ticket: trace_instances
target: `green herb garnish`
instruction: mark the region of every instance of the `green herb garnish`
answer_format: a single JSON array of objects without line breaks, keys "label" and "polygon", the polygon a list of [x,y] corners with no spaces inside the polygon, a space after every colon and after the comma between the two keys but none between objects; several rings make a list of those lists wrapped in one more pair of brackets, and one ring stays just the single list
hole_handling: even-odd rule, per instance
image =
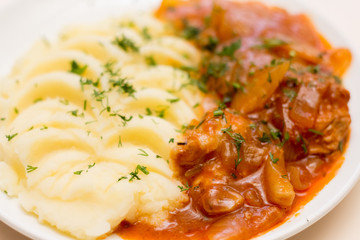
[{"label": "green herb garnish", "polygon": [[315,134],[323,136],[322,135],[324,134],[322,132],[314,129],[308,129],[308,131]]},{"label": "green herb garnish", "polygon": [[71,66],[70,72],[76,74],[80,75],[84,73],[86,70],[88,66],[87,65],[81,66],[74,60],[72,60],[70,64]]},{"label": "green herb garnish", "polygon": [[126,176],[124,176],[120,177],[117,181],[118,182],[124,179],[128,179],[127,178]]},{"label": "green herb garnish", "polygon": [[150,66],[156,66],[157,64],[154,58],[152,57],[154,56],[149,56],[145,57],[145,59],[146,63]]},{"label": "green herb garnish", "polygon": [[138,52],[139,50],[138,46],[136,46],[136,45],[132,40],[128,38],[124,35],[122,35],[121,39],[117,37],[115,39],[113,42],[115,44],[119,47],[123,49],[125,51],[131,50],[135,52]]},{"label": "green herb garnish", "polygon": [[167,99],[167,101],[171,103],[175,103],[181,100],[179,99],[181,98],[177,98],[173,99]]},{"label": "green herb garnish", "polygon": [[6,137],[8,141],[10,141],[15,137],[19,134],[18,133],[14,133],[16,134],[8,135],[4,136]]},{"label": "green herb garnish", "polygon": [[222,129],[221,131],[227,134],[233,139],[235,147],[236,147],[237,151],[237,159],[235,161],[235,169],[237,169],[237,167],[240,163],[242,159],[240,157],[240,150],[243,142],[245,142],[245,140],[241,134],[239,133],[234,133],[232,129],[232,126],[230,125],[231,126],[225,129]]},{"label": "green herb garnish", "polygon": [[144,173],[146,175],[150,174],[149,173],[149,170],[148,172],[147,167],[139,165],[138,164],[135,170],[135,171],[130,173],[131,179],[130,177],[129,182],[131,182],[135,179],[137,180],[141,180],[139,176],[138,177],[139,171],[140,171]]},{"label": "green herb garnish", "polygon": [[117,80],[111,79],[108,81],[111,83],[112,87],[116,88],[116,87],[118,88],[118,92],[121,93],[128,94],[130,96],[134,96],[134,94],[136,91],[133,86],[129,82],[128,84],[127,78],[118,78]]},{"label": "green herb garnish", "polygon": [[82,175],[80,174],[85,170],[78,170],[80,171],[76,171],[72,174],[78,175]]},{"label": "green herb garnish", "polygon": [[140,153],[137,155],[144,156],[149,156],[149,154],[142,149],[137,149],[142,153]]},{"label": "green herb garnish", "polygon": [[255,46],[255,48],[266,49],[271,49],[286,45],[288,44],[284,41],[280,39],[272,38],[269,39],[263,39],[263,44]]},{"label": "green herb garnish", "polygon": [[290,100],[291,101],[297,96],[297,92],[295,90],[286,88],[283,88],[282,91],[286,97],[288,97]]},{"label": "green herb garnish", "polygon": [[207,68],[207,70],[206,75],[210,77],[219,78],[223,76],[224,76],[228,69],[228,65],[225,63],[210,62]]},{"label": "green herb garnish", "polygon": [[38,167],[30,166],[32,165],[27,165],[26,170],[27,174],[28,173],[35,171]]},{"label": "green herb garnish", "polygon": [[234,54],[241,46],[241,40],[238,40],[232,43],[228,46],[223,47],[223,48],[221,52],[217,53],[220,56],[227,56],[231,58],[232,59],[234,58]]},{"label": "green herb garnish", "polygon": [[149,28],[145,27],[141,30],[143,31],[141,32],[144,39],[147,40],[151,40],[151,36],[148,31],[148,29]]},{"label": "green herb garnish", "polygon": [[262,137],[258,138],[260,142],[265,143],[270,143],[271,141],[271,140],[270,136],[266,133],[264,131]]},{"label": "green herb garnish", "polygon": [[189,25],[187,21],[184,21],[184,28],[181,35],[183,35],[181,36],[188,40],[195,39],[200,33],[200,29],[196,27],[192,26]]},{"label": "green herb garnish", "polygon": [[275,160],[273,155],[270,151],[269,155],[271,160],[275,165],[279,160],[279,158],[275,158]]},{"label": "green herb garnish", "polygon": [[191,186],[187,185],[189,184],[187,183],[183,186],[178,186],[178,187],[180,190],[182,192],[190,190]]}]

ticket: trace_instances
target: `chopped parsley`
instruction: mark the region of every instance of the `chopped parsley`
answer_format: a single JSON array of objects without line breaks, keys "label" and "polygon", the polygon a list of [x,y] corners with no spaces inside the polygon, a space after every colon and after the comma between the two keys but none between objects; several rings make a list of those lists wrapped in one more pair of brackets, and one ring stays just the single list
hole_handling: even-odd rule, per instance
[{"label": "chopped parsley", "polygon": [[42,98],[38,98],[34,100],[33,103],[35,104],[44,100]]},{"label": "chopped parsley", "polygon": [[154,58],[152,57],[154,56],[149,56],[145,57],[145,59],[146,63],[150,66],[156,66],[157,64]]},{"label": "chopped parsley", "polygon": [[200,106],[200,103],[196,103],[193,107],[194,109]]},{"label": "chopped parsley", "polygon": [[300,84],[299,80],[296,78],[289,77],[286,81],[286,85],[289,87],[294,87]]},{"label": "chopped parsley", "polygon": [[96,163],[94,162],[93,164],[89,165],[88,164],[88,169],[90,169],[95,166]]},{"label": "chopped parsley", "polygon": [[133,116],[129,116],[128,119],[126,116],[119,114],[115,112],[112,113],[108,115],[113,117],[114,116],[119,117],[122,121],[123,126],[126,126],[128,122],[132,120]]},{"label": "chopped parsley", "polygon": [[167,99],[167,101],[171,103],[175,103],[180,101],[180,98],[176,98],[174,99]]},{"label": "chopped parsley", "polygon": [[142,153],[140,153],[137,155],[144,156],[149,156],[149,154],[145,151],[142,149],[137,149]]},{"label": "chopped parsley", "polygon": [[272,139],[277,140],[275,139],[280,139],[281,135],[281,132],[275,129],[271,129],[270,132],[270,136],[271,134]]},{"label": "chopped parsley", "polygon": [[265,49],[271,49],[286,45],[288,44],[284,41],[280,39],[272,38],[268,38],[270,39],[263,39],[263,44],[255,46],[256,48]]},{"label": "chopped parsley", "polygon": [[232,86],[236,89],[241,89],[241,87],[242,87],[239,83],[236,82],[232,83]]},{"label": "chopped parsley", "polygon": [[281,149],[288,140],[289,142],[290,136],[288,132],[285,132],[284,135],[284,137],[281,143],[278,144],[278,145]]},{"label": "chopped parsley", "polygon": [[275,158],[275,160],[273,155],[270,151],[269,153],[270,159],[275,165],[279,160],[279,158]]},{"label": "chopped parsley", "polygon": [[228,65],[226,63],[220,62],[222,63],[214,62],[210,62],[207,68],[207,70],[206,75],[210,77],[219,78],[223,76],[224,76],[228,69]]},{"label": "chopped parsley", "polygon": [[308,129],[308,131],[315,134],[323,136],[322,135],[324,134],[322,132],[314,129]]},{"label": "chopped parsley", "polygon": [[88,66],[87,65],[81,66],[74,60],[73,59],[70,63],[71,67],[70,72],[76,74],[80,75],[84,73],[86,70]]},{"label": "chopped parsley", "polygon": [[87,100],[84,100],[83,107],[84,111],[86,111],[87,107]]},{"label": "chopped parsley", "polygon": [[290,100],[291,101],[297,96],[297,92],[295,90],[287,88],[283,88],[282,91],[286,97],[288,97]]},{"label": "chopped parsley", "polygon": [[272,59],[270,63],[270,66],[276,66],[276,59]]},{"label": "chopped parsley", "polygon": [[250,124],[249,126],[252,130],[256,129],[256,124],[254,123]]},{"label": "chopped parsley", "polygon": [[133,86],[129,82],[128,84],[127,78],[118,78],[117,80],[111,79],[110,80],[111,86],[115,88],[117,87],[118,88],[118,92],[121,93],[128,94],[128,95],[133,97],[136,91]]},{"label": "chopped parsley", "polygon": [[76,171],[72,174],[78,175],[82,175],[80,174],[85,170],[78,170],[80,171]]},{"label": "chopped parsley", "polygon": [[243,142],[245,142],[245,140],[241,134],[239,133],[234,133],[232,129],[232,126],[230,125],[231,126],[225,129],[222,129],[221,131],[227,134],[233,139],[235,147],[236,147],[237,151],[237,159],[235,161],[235,168],[236,170],[238,166],[242,160],[240,157],[240,150]]},{"label": "chopped parsley", "polygon": [[78,117],[78,111],[80,110],[74,110],[70,111],[67,113],[71,113],[72,116]]},{"label": "chopped parsley", "polygon": [[213,112],[215,118],[216,117],[221,116],[225,113],[222,111],[224,110],[218,109]]},{"label": "chopped parsley", "polygon": [[108,73],[110,76],[115,77],[113,76],[118,76],[118,75],[120,71],[120,69],[117,69],[114,71],[113,67],[116,62],[108,62],[104,65],[105,71],[104,73]]},{"label": "chopped parsley", "polygon": [[198,70],[198,68],[190,66],[181,66],[180,69],[187,72],[197,72]]},{"label": "chopped parsley", "polygon": [[[95,162],[92,164],[88,165],[88,167],[86,171],[87,173],[88,171],[88,170],[94,167],[96,163]],[[81,175],[82,172],[84,172],[84,170],[78,170],[80,171],[76,171],[72,174],[77,175]]]},{"label": "chopped parsley", "polygon": [[191,186],[187,185],[189,184],[187,183],[183,186],[178,186],[178,188],[179,188],[181,192],[187,191],[191,189]]},{"label": "chopped parsley", "polygon": [[314,74],[318,74],[320,71],[320,66],[318,65],[314,66],[308,66],[306,69],[307,71]]},{"label": "chopped parsley", "polygon": [[129,182],[132,182],[135,178],[136,180],[140,180],[142,179],[138,176],[139,172],[140,171],[144,173],[146,175],[150,174],[149,173],[149,170],[148,172],[147,167],[139,165],[136,165],[138,166],[134,169],[136,170],[130,173],[131,179],[130,177]]},{"label": "chopped parsley", "polygon": [[152,112],[150,108],[148,107],[144,110],[146,110],[146,115],[148,115],[148,116],[152,115]]},{"label": "chopped parsley", "polygon": [[122,143],[121,136],[119,136],[118,143],[118,148],[121,147],[122,147]]},{"label": "chopped parsley", "polygon": [[13,134],[4,136],[6,137],[8,141],[10,141],[19,134],[17,133]]},{"label": "chopped parsley", "polygon": [[120,177],[117,181],[118,182],[124,179],[128,179],[127,178],[126,176],[124,176]]},{"label": "chopped parsley", "polygon": [[255,74],[255,70],[253,69],[249,71],[248,75],[250,76],[254,76]]},{"label": "chopped parsley", "polygon": [[204,93],[208,93],[208,90],[206,84],[202,81],[195,80],[193,81],[200,91]]},{"label": "chopped parsley", "polygon": [[174,138],[171,138],[169,141],[169,143],[174,143]]},{"label": "chopped parsley", "polygon": [[80,78],[80,83],[82,91],[83,90],[85,85],[90,85],[91,87],[91,85],[95,87],[98,87],[100,82],[100,79],[99,79],[95,82],[90,79],[84,78]]},{"label": "chopped parsley", "polygon": [[225,116],[225,112],[222,110],[226,109],[226,107],[225,103],[221,102],[220,101],[218,108],[219,109],[216,109],[213,113],[215,118],[216,117],[222,116],[223,120],[224,118],[226,123],[227,121],[227,120]]},{"label": "chopped parsley", "polygon": [[139,50],[138,46],[136,46],[136,45],[132,40],[128,38],[124,35],[122,35],[121,39],[117,37],[115,39],[113,42],[115,44],[119,47],[123,49],[125,51],[131,50],[135,52],[138,52]]},{"label": "chopped parsley", "polygon": [[213,52],[211,51],[214,51],[219,43],[219,41],[216,37],[210,36],[208,37],[208,41],[203,47],[203,49]]},{"label": "chopped parsley", "polygon": [[302,135],[299,135],[297,139],[297,141],[301,141],[300,140],[302,141],[301,147],[303,148],[303,151],[306,155],[308,152],[308,148],[307,150],[306,142]]},{"label": "chopped parsley", "polygon": [[94,97],[96,101],[101,102],[102,102],[105,97],[106,97],[105,95],[105,91],[98,91],[94,89],[93,92],[92,96]]},{"label": "chopped parsley", "polygon": [[224,46],[222,50],[218,53],[216,53],[220,56],[227,56],[231,58],[232,59],[234,58],[234,54],[241,46],[241,40],[237,40],[239,41],[236,41],[232,43],[228,46]]},{"label": "chopped parsley", "polygon": [[143,31],[141,32],[144,39],[147,40],[151,40],[151,36],[148,31],[148,29],[149,28],[145,27],[141,30]]},{"label": "chopped parsley", "polygon": [[342,139],[340,142],[339,140],[338,148],[340,152],[343,152],[343,146],[344,142]]},{"label": "chopped parsley", "polygon": [[333,77],[336,83],[341,84],[342,84],[342,79],[339,77],[335,75]]},{"label": "chopped parsley", "polygon": [[41,128],[39,129],[41,130],[45,130],[49,128],[45,125]]},{"label": "chopped parsley", "polygon": [[203,119],[203,120],[199,122],[199,124],[194,128],[197,129],[205,122],[205,119]]},{"label": "chopped parsley", "polygon": [[69,100],[67,99],[60,99],[59,101],[60,103],[65,105],[69,105]]},{"label": "chopped parsley", "polygon": [[188,40],[195,39],[200,33],[200,29],[196,27],[192,26],[191,27],[185,19],[184,21],[184,28],[181,35],[182,37]]},{"label": "chopped parsley", "polygon": [[270,143],[271,141],[271,140],[270,136],[266,133],[264,131],[262,137],[258,138],[259,141],[263,143]]},{"label": "chopped parsley", "polygon": [[166,110],[170,107],[166,106],[163,106],[161,109],[157,110],[155,110],[156,113],[159,118],[164,118],[165,116]]},{"label": "chopped parsley", "polygon": [[38,167],[30,166],[32,165],[27,165],[26,170],[27,174],[28,173],[35,171]]}]

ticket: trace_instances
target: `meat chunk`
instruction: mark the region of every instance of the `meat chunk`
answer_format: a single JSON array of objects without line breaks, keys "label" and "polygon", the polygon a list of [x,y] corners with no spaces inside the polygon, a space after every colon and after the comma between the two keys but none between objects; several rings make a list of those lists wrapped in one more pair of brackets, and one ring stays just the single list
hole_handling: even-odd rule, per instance
[{"label": "meat chunk", "polygon": [[271,206],[272,207],[267,206],[259,209],[255,208],[246,208],[241,211],[228,215],[222,218],[210,226],[210,227],[207,231],[207,236],[209,240],[244,240],[248,239],[255,234],[260,232],[274,225],[279,222],[284,217],[285,211],[277,207]]},{"label": "meat chunk", "polygon": [[215,185],[205,190],[206,191],[202,193],[201,202],[202,207],[206,214],[211,216],[224,214],[232,212],[237,209],[241,207],[244,203],[244,198],[234,189],[225,185]]}]

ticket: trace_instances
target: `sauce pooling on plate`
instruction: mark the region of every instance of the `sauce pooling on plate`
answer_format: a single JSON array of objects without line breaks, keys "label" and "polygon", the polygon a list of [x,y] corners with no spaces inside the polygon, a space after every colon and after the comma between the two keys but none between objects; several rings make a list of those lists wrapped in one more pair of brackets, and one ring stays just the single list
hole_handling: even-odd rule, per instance
[{"label": "sauce pooling on plate", "polygon": [[194,120],[186,126],[171,154],[178,177],[184,184],[178,188],[190,196],[188,204],[172,212],[166,222],[156,227],[139,222],[132,224],[123,221],[118,232],[126,239],[249,239],[283,222],[314,196],[334,175],[342,162],[342,153],[349,135],[351,119],[348,110],[349,93],[341,84],[341,77],[351,63],[351,54],[347,49],[333,48],[316,30],[306,15],[291,15],[282,9],[253,2],[201,1],[164,1],[157,13],[158,17],[171,22],[181,36],[191,41],[202,51],[203,59],[198,69],[184,67],[192,78],[197,79],[199,88],[208,95],[201,106],[206,113],[202,120]]}]

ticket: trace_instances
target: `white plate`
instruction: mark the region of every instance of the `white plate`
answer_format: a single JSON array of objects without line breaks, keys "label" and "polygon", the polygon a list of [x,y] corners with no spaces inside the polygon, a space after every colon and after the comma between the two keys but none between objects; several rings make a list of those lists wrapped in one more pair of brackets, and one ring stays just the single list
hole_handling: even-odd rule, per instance
[{"label": "white plate", "polygon": [[[126,12],[130,9],[148,10],[153,8],[160,2],[156,0],[60,0],[16,0],[0,11],[0,76],[6,75],[16,59],[22,55],[37,39],[44,37],[53,39],[62,27],[73,22],[81,22],[101,20],[109,16],[115,16]],[[263,0],[263,2],[283,7],[292,12],[305,12],[312,18],[318,30],[335,46],[345,46],[351,49],[354,59],[350,70],[345,78],[345,86],[351,91],[350,111],[352,122],[350,143],[345,156],[346,160],[336,176],[314,199],[303,208],[298,216],[294,217],[284,224],[268,233],[258,238],[258,240],[271,239],[284,239],[293,235],[309,226],[321,218],[339,203],[351,189],[357,181],[360,174],[360,162],[358,158],[360,150],[356,145],[360,143],[360,97],[356,92],[360,87],[360,63],[355,51],[340,34],[310,10],[295,2],[287,0]],[[45,225],[39,224],[35,216],[26,214],[19,205],[16,199],[11,199],[0,193],[0,219],[16,230],[33,239],[46,240],[50,239],[69,240],[70,238]],[[119,239],[116,235],[112,235],[106,240]]]}]

